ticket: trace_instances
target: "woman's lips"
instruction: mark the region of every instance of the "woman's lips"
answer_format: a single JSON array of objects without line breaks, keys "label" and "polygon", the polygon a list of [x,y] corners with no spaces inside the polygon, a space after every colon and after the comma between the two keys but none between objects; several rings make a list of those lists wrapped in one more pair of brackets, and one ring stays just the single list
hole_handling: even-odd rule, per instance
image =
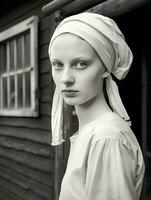
[{"label": "woman's lips", "polygon": [[79,91],[77,90],[69,90],[65,89],[67,90],[62,90],[62,92],[65,96],[70,97],[75,97]]}]

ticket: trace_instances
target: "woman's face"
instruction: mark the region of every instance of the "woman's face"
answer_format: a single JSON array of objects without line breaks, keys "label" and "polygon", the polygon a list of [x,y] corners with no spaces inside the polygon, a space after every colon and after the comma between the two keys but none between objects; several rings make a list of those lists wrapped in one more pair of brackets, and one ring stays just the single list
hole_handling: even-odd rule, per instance
[{"label": "woman's face", "polygon": [[103,80],[102,76],[104,72],[104,67],[100,59],[93,48],[84,40],[77,36],[73,34],[62,34],[55,39],[53,43],[51,48],[50,57],[52,68],[52,74],[56,85],[60,90],[63,97],[66,103],[70,105],[81,105],[86,103],[98,96],[102,93],[102,89]]}]

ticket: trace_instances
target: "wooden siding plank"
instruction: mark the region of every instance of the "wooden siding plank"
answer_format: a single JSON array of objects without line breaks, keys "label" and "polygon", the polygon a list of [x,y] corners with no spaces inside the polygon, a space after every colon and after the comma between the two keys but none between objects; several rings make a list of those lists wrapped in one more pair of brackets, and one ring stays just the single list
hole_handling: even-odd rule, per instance
[{"label": "wooden siding plank", "polygon": [[[44,116],[43,116],[39,118],[23,118],[11,117],[13,118],[7,117],[0,117],[0,126],[3,125],[5,125],[15,127],[22,127],[33,128],[37,129],[50,131],[50,117]],[[51,101],[51,100],[47,95],[49,95],[48,92],[50,93],[49,88],[46,89],[47,94],[46,93],[44,97],[47,101]],[[45,91],[42,92],[45,93]]]},{"label": "wooden siding plank", "polygon": [[6,188],[5,190],[1,184],[0,191],[0,199],[3,200],[22,200],[16,196],[17,195],[10,193]]},{"label": "wooden siding plank", "polygon": [[48,51],[49,44],[43,44],[45,45],[41,45],[39,51],[39,59],[49,58]]},{"label": "wooden siding plank", "polygon": [[41,93],[41,97],[40,101],[43,102],[52,102],[53,96],[52,90],[50,86],[48,86],[46,87],[40,90],[42,91],[39,93]]},{"label": "wooden siding plank", "polygon": [[40,72],[40,76],[42,73],[47,73],[51,72],[51,67],[49,57],[48,57],[44,59],[41,59],[39,63],[40,67],[39,66],[40,70],[39,68]]},{"label": "wooden siding plank", "polygon": [[39,86],[41,88],[43,88],[47,86],[51,87],[52,85],[52,77],[50,73],[44,73],[46,74],[42,74],[40,75]]},{"label": "wooden siding plank", "polygon": [[54,174],[54,167],[51,168],[53,168],[51,173],[42,172],[38,170],[33,169],[19,163],[19,164],[15,162],[13,161],[15,160],[11,160],[3,157],[0,157],[0,166],[2,166],[7,168],[19,174],[23,175],[29,179],[36,181],[40,183],[49,187],[53,187],[54,183],[53,176],[54,176],[53,172]]},{"label": "wooden siding plank", "polygon": [[1,200],[11,200],[9,199],[14,200],[22,200],[20,199],[13,194],[8,191],[5,190],[7,189],[3,189],[1,185],[0,190],[0,196]]},{"label": "wooden siding plank", "polygon": [[[54,31],[55,27],[55,16],[53,15],[49,15],[51,16],[46,16],[40,20],[42,21],[39,22],[39,28],[40,32],[47,29],[50,29],[49,32],[50,30],[49,35],[51,32],[52,29],[53,30],[52,33]],[[51,29],[50,28],[51,25]]]},{"label": "wooden siding plank", "polygon": [[7,168],[2,168],[4,167],[0,166],[0,176],[5,179],[8,180],[13,183],[17,185],[23,189],[28,191],[29,190],[30,190],[38,196],[43,198],[46,199],[47,199],[48,196],[50,196],[50,188],[39,183],[25,177],[21,175],[14,172]]},{"label": "wooden siding plank", "polygon": [[52,30],[51,32],[50,28],[46,29],[45,30],[40,32],[39,39],[39,45],[49,44],[51,37],[52,33],[51,35]]},{"label": "wooden siding plank", "polygon": [[52,171],[51,167],[53,167],[53,162],[50,158],[46,159],[46,158],[40,156],[36,156],[25,152],[19,151],[14,150],[6,148],[0,146],[0,156],[6,157],[8,159],[14,160],[15,162],[20,163],[24,165],[32,168],[35,169],[46,172],[50,173]]},{"label": "wooden siding plank", "polygon": [[[7,181],[4,177],[3,179],[0,175],[0,187],[3,186],[3,188],[4,188],[9,191],[9,193],[17,194],[15,195],[21,200],[44,200],[43,198],[39,197],[31,191],[30,190],[26,191],[21,188],[17,185],[8,180]],[[17,191],[16,193],[14,192]]]},{"label": "wooden siding plank", "polygon": [[0,146],[7,148],[9,148],[14,149],[18,151],[22,151],[36,155],[42,156],[47,158],[50,157],[50,152],[51,154],[50,147],[49,145],[40,144],[32,142],[33,141],[26,140],[10,137],[8,137],[0,135]]},{"label": "wooden siding plank", "polygon": [[[35,142],[41,143],[42,144],[46,144],[50,145],[50,132],[41,130],[39,129],[32,129],[25,127],[15,127],[9,126],[5,125],[7,126],[2,125],[1,127],[0,125],[0,135],[8,136],[8,137],[10,136],[15,138],[29,140]],[[50,148],[52,152],[54,148],[51,145]]]},{"label": "wooden siding plank", "polygon": [[51,114],[52,102],[44,102],[40,104],[40,113],[43,114],[50,116],[51,116]]}]

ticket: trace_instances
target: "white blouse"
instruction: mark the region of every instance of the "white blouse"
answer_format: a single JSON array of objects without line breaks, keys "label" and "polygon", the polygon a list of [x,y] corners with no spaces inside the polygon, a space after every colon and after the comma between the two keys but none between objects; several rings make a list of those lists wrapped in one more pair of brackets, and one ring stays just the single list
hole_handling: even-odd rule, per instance
[{"label": "white blouse", "polygon": [[143,180],[145,168],[142,154],[141,150],[136,138],[133,133],[127,122],[122,119],[116,114],[111,112],[108,112],[103,115],[97,119],[84,126],[81,130],[70,138],[71,142],[70,152],[67,167],[66,172],[62,181],[61,190],[59,200],[139,200],[140,195],[142,187]]}]

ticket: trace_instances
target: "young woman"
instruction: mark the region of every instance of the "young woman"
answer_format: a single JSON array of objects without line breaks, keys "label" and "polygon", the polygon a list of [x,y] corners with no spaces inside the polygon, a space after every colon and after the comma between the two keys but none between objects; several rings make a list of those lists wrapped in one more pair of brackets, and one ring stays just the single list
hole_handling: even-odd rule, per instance
[{"label": "young woman", "polygon": [[[64,19],[57,28],[51,39],[49,47],[49,54],[52,67],[52,73],[56,86],[53,102],[52,113],[52,145],[58,145],[63,142],[62,133],[62,104],[63,100],[70,105],[74,105],[79,121],[79,131],[70,138],[71,142],[70,152],[66,172],[63,179],[61,189],[59,200],[138,200],[140,197],[144,173],[144,165],[142,153],[138,143],[130,127],[130,122],[129,117],[121,101],[116,83],[112,80],[112,75],[119,79],[123,79],[127,74],[130,68],[132,61],[132,53],[125,41],[124,37],[114,21],[109,18],[97,14],[89,13],[82,13]],[[108,96],[108,104],[105,97],[103,87],[104,83],[106,92]]]}]

